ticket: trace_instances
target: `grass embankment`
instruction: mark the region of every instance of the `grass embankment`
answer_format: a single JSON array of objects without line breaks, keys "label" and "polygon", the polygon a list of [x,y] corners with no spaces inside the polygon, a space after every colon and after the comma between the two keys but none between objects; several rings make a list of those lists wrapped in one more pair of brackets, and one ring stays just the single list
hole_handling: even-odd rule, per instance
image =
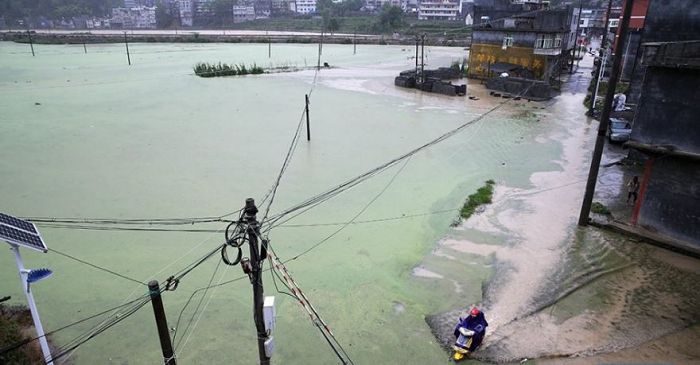
[{"label": "grass embankment", "polygon": [[239,64],[233,64],[229,65],[225,63],[212,64],[200,62],[194,66],[194,71],[197,76],[204,77],[231,76],[239,76],[251,74],[260,74],[264,73],[264,69],[254,64],[247,66],[243,63]]},{"label": "grass embankment", "polygon": [[[0,305],[0,347],[12,345],[21,341],[32,339],[31,332],[27,329],[32,328],[33,324],[28,308],[21,306],[10,306]],[[43,364],[43,356],[37,342],[35,342],[20,347],[15,350],[9,351],[0,355],[0,364]]]},{"label": "grass embankment", "polygon": [[460,216],[464,219],[468,219],[476,210],[480,205],[488,204],[492,203],[493,191],[495,183],[493,180],[486,180],[485,185],[478,189],[476,193],[469,195],[465,203],[460,212]]}]

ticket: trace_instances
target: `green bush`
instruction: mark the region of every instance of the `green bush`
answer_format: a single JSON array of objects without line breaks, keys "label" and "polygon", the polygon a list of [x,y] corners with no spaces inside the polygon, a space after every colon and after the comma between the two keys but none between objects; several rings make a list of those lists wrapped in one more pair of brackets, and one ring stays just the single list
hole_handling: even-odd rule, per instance
[{"label": "green bush", "polygon": [[599,202],[594,202],[591,207],[591,211],[594,213],[606,215],[610,215],[611,213],[609,209],[603,204]]},{"label": "green bush", "polygon": [[469,218],[475,211],[478,206],[486,204],[490,204],[492,202],[493,190],[495,183],[492,179],[485,181],[485,185],[478,189],[476,193],[469,195],[465,203],[460,212],[460,216],[465,219]]}]

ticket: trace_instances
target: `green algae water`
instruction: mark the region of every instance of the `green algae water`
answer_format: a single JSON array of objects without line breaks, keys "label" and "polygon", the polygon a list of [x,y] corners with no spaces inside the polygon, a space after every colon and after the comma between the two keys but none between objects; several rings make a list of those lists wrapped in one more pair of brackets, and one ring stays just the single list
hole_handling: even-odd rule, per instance
[{"label": "green algae water", "polygon": [[[198,62],[314,66],[318,45],[272,45],[272,59],[267,58],[267,44],[130,44],[132,66],[128,67],[123,45],[88,45],[85,55],[81,45],[37,45],[34,58],[26,45],[0,42],[0,211],[17,216],[108,218],[153,218],[219,216],[240,209],[247,197],[261,199],[275,180],[311,89],[311,142],[301,139],[272,206],[272,215],[406,152],[475,117],[501,102],[476,85],[468,90],[482,100],[443,97],[394,87],[393,78],[400,71],[414,67],[413,49],[399,46],[359,46],[355,56],[350,45],[324,45],[321,63],[328,62],[331,69],[279,74],[204,79],[193,75],[192,66]],[[460,272],[458,285],[414,275],[414,270],[447,232],[465,198],[489,179],[514,187],[529,187],[531,173],[559,169],[554,161],[562,150],[557,140],[540,138],[565,127],[538,121],[539,104],[520,101],[509,104],[450,139],[412,157],[400,172],[401,164],[270,232],[270,239],[282,260],[307,250],[339,227],[318,224],[347,222],[388,185],[357,221],[403,218],[352,225],[287,266],[356,364],[446,364],[448,356],[426,325],[424,316],[481,301],[482,283],[493,274],[487,258],[470,267],[436,261],[431,271]],[[39,227],[49,247],[142,281],[164,280],[224,241],[224,234],[73,230]],[[256,363],[257,359],[251,285],[246,279],[208,290],[194,318],[198,295],[183,313],[175,343],[179,363]],[[28,267],[50,267],[56,274],[32,287],[47,332],[147,293],[145,287],[52,253],[42,254],[22,250]],[[67,360],[78,364],[154,364],[162,361],[150,305],[78,348]],[[277,297],[276,351],[273,364],[337,364],[337,359],[296,301],[276,291],[270,274],[264,275],[265,293]],[[183,279],[178,289],[163,296],[170,327],[174,327],[181,310],[196,289],[242,277],[240,266],[224,267],[215,256]],[[14,303],[25,303],[10,250],[0,256],[0,295],[12,295]],[[461,48],[428,48],[428,67],[446,66],[467,56]],[[99,318],[59,332],[51,338],[60,347],[99,323]],[[224,223],[186,228],[224,229]]]}]

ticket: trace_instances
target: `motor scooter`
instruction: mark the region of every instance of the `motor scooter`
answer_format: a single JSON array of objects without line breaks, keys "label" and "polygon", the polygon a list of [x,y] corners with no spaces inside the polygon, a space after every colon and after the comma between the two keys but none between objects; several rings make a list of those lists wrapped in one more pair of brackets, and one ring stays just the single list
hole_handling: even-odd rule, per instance
[{"label": "motor scooter", "polygon": [[453,354],[452,359],[456,362],[462,360],[469,355],[469,350],[468,350],[472,343],[473,337],[475,332],[464,327],[459,327],[459,335],[455,342],[453,346]]}]

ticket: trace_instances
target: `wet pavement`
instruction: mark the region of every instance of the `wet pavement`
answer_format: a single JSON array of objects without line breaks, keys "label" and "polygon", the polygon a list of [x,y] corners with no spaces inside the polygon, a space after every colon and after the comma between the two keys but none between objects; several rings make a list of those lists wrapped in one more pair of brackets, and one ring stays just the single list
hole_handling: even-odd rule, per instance
[{"label": "wet pavement", "polygon": [[[582,102],[590,77],[591,58],[586,56],[579,70],[564,81],[562,94],[551,102],[542,118],[545,123],[560,123],[569,133],[560,136],[563,150],[559,170],[533,174],[529,188],[514,188],[502,183],[497,186],[494,202],[480,214],[469,219],[442,240],[420,269],[430,271],[437,261],[461,261],[468,265],[484,265],[493,267],[493,274],[481,284],[482,300],[426,317],[427,322],[447,349],[453,340],[451,333],[457,320],[471,304],[484,308],[490,324],[484,344],[472,357],[488,362],[509,363],[535,359],[537,363],[572,364],[611,360],[620,361],[673,361],[692,363],[700,361],[699,352],[691,343],[698,338],[697,324],[700,318],[700,260],[641,243],[637,240],[591,227],[579,228],[576,223],[598,122],[585,117]],[[608,205],[618,220],[629,220],[633,205],[627,203],[625,184],[634,175],[638,175],[640,166],[626,162],[627,149],[617,144],[606,144],[595,199]],[[458,296],[461,282],[457,275],[433,280],[453,280]]]}]

